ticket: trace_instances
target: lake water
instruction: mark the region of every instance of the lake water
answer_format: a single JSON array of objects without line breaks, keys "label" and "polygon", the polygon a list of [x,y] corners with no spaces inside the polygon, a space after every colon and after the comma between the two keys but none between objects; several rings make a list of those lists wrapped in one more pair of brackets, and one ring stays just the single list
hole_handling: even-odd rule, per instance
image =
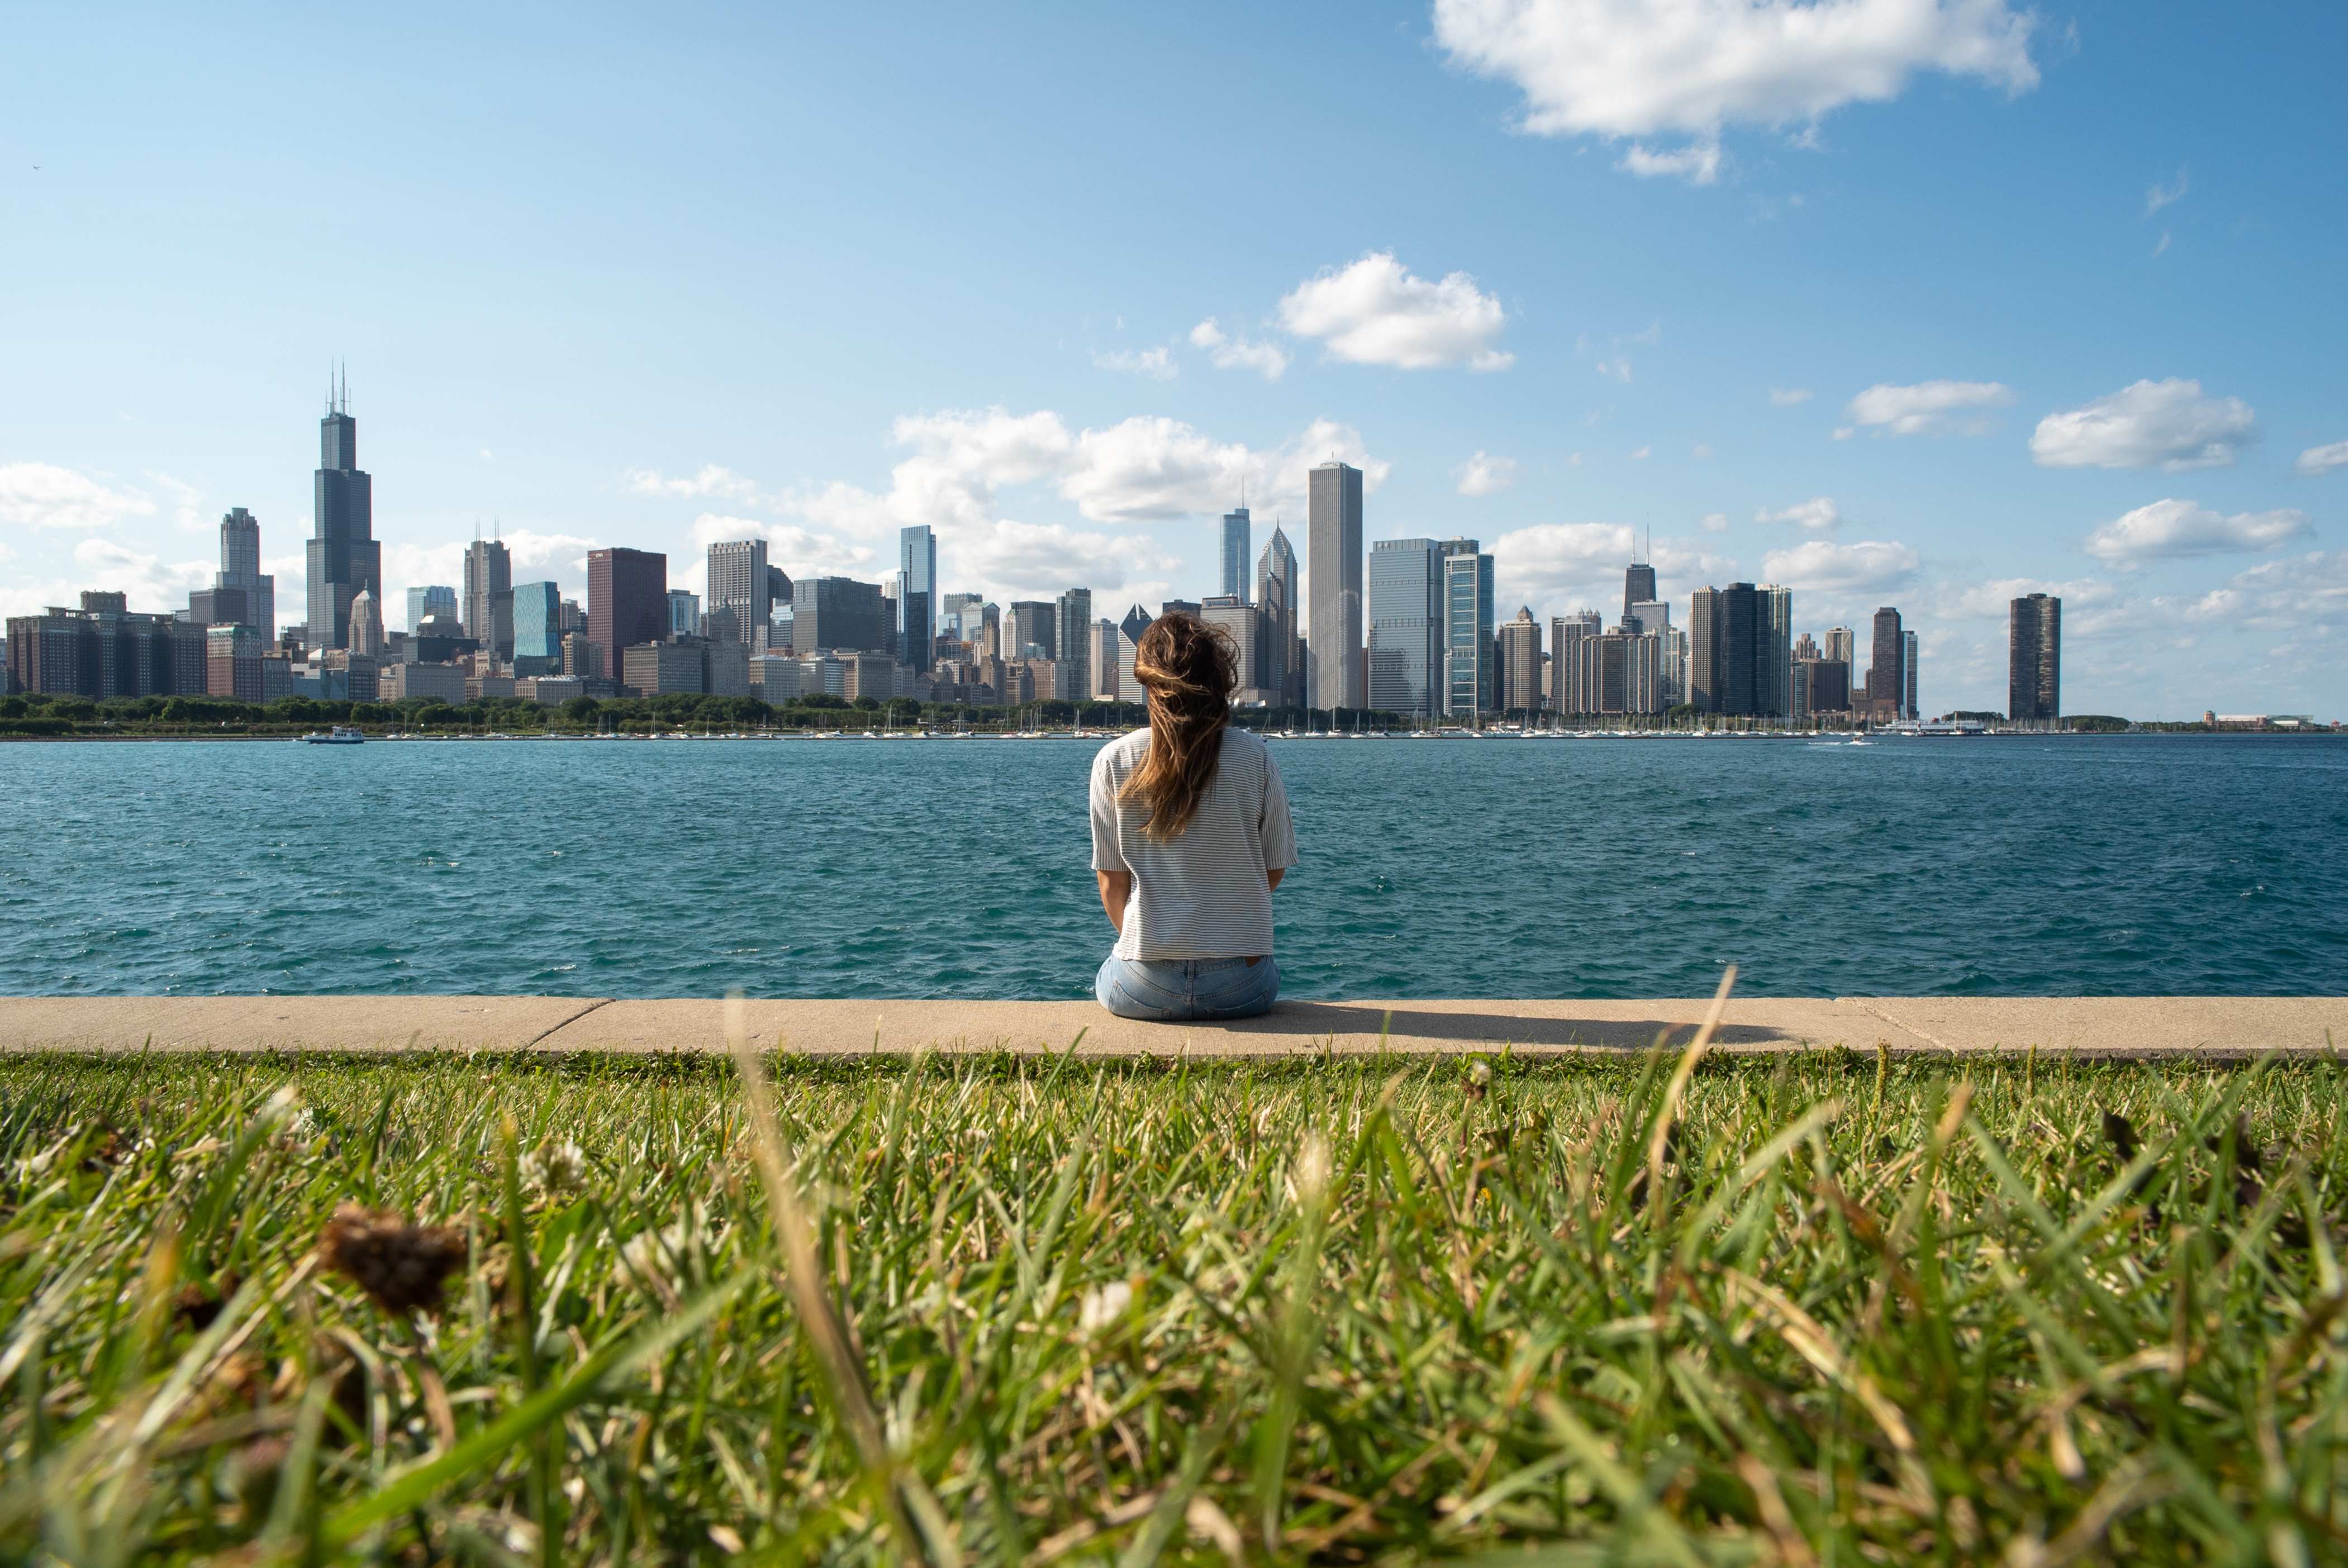
[{"label": "lake water", "polygon": [[[0,990],[9,994],[510,993],[1000,998],[1083,998],[1110,939],[1091,876],[1084,790],[1096,741],[990,740],[399,743],[338,748],[252,743],[0,744],[0,778],[14,824],[0,867]],[[1707,995],[1725,961],[1741,966],[1740,994],[2343,994],[2348,980],[2348,741],[2218,737],[2050,737],[2044,740],[1274,742],[1294,806],[1303,861],[1275,897],[1285,994],[1314,998],[1643,998]]]}]

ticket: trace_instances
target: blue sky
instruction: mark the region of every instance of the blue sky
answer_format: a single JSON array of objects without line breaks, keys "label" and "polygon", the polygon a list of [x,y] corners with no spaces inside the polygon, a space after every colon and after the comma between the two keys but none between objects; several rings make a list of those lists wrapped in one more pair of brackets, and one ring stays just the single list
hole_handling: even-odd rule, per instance
[{"label": "blue sky", "polygon": [[1343,6],[405,9],[379,14],[17,7],[0,40],[0,607],[14,614],[97,587],[163,609],[208,579],[220,513],[250,507],[294,620],[328,362],[346,362],[391,588],[450,580],[477,522],[578,595],[590,543],[666,549],[676,582],[698,589],[704,543],[759,532],[788,569],[879,577],[905,522],[936,526],[944,585],[1020,598],[1088,585],[1103,608],[1213,591],[1214,518],[1245,483],[1260,525],[1302,518],[1303,469],[1334,454],[1367,468],[1369,537],[1469,534],[1497,553],[1507,612],[1615,605],[1632,534],[1649,529],[1666,594],[1738,579],[1791,583],[1804,630],[1899,604],[1921,636],[1926,708],[2003,706],[2005,599],[2041,587],[2066,598],[2065,709],[2178,718],[2204,710],[2338,712],[2348,614],[2341,112],[2348,14],[2335,5],[2021,6],[1996,0],[1447,0]]}]

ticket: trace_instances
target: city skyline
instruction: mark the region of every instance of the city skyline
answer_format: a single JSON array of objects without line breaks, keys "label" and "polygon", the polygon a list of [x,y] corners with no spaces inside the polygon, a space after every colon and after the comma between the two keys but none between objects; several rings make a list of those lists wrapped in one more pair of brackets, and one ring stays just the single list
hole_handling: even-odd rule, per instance
[{"label": "city skyline", "polygon": [[[509,545],[513,575],[583,599],[591,549],[638,548],[707,603],[707,545],[757,537],[787,572],[888,580],[906,527],[933,528],[941,581],[1008,603],[1086,585],[1107,603],[1214,596],[1227,512],[1245,495],[1257,553],[1275,521],[1302,547],[1310,470],[1335,457],[1363,473],[1365,555],[1380,538],[1474,537],[1494,556],[1505,614],[1612,607],[1621,564],[1643,539],[1682,611],[1694,584],[1785,583],[1815,629],[1898,601],[1942,706],[2004,706],[2009,601],[2041,591],[2066,600],[2065,708],[2186,719],[2208,708],[2309,710],[2341,687],[2348,574],[2334,532],[2348,438],[2328,269],[2347,217],[2304,189],[2341,148],[2322,66],[2348,44],[2348,17],[2303,3],[2246,15],[2088,4],[2054,17],[1986,0],[1845,59],[1646,48],[1631,11],[1569,0],[1114,15],[1082,27],[932,11],[897,29],[850,14],[597,18],[552,62],[520,18],[482,20],[451,58],[429,14],[368,18],[336,35],[247,18],[162,18],[126,37],[70,11],[27,17],[22,48],[57,64],[0,101],[0,121],[26,153],[0,179],[26,245],[10,254],[12,375],[0,388],[0,612],[32,613],[95,583],[164,606],[211,583],[216,519],[238,506],[260,521],[282,624],[322,580],[296,545],[321,527],[304,435],[324,364],[343,355],[368,432],[374,533],[385,621],[414,586],[457,583],[476,526]],[[1491,22],[1517,11],[1584,24],[1618,90]],[[584,72],[643,107],[623,128],[604,125],[573,89]],[[1299,169],[1358,175],[1349,200],[1322,203]],[[231,216],[236,245],[154,246]],[[1004,169],[1039,171],[1040,199],[1003,200]]]}]

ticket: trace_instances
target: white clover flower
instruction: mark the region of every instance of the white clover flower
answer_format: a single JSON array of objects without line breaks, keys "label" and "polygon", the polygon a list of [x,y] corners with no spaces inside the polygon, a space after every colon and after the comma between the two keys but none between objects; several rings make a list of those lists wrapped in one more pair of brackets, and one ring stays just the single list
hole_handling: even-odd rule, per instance
[{"label": "white clover flower", "polygon": [[583,1189],[588,1173],[587,1160],[578,1144],[548,1138],[535,1149],[522,1155],[519,1163],[519,1173],[523,1185],[551,1197]]},{"label": "white clover flower", "polygon": [[1120,1321],[1131,1306],[1133,1296],[1132,1286],[1123,1280],[1086,1290],[1080,1301],[1078,1321],[1079,1329],[1086,1334],[1096,1334]]}]

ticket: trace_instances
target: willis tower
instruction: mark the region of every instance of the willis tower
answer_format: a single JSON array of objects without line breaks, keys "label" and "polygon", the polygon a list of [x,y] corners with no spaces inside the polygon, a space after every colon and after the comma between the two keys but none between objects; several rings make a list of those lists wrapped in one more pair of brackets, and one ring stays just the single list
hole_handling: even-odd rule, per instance
[{"label": "willis tower", "polygon": [[372,537],[371,477],[355,466],[355,421],[348,415],[346,382],[336,387],[321,425],[321,466],[314,473],[314,534],[307,543],[308,643],[314,648],[341,650],[348,648],[351,600],[363,589],[381,601],[380,546]]}]

